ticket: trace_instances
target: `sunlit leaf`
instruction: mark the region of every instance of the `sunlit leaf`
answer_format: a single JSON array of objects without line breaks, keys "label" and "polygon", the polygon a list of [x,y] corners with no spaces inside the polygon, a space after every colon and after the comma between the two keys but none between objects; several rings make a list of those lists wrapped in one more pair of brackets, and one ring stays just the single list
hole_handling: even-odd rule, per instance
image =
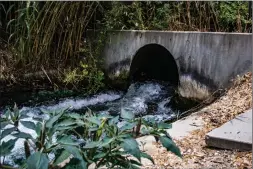
[{"label": "sunlit leaf", "polygon": [[132,138],[126,138],[128,139],[124,139],[124,141],[122,145],[122,146],[125,151],[126,152],[132,155],[138,159],[140,162],[141,152],[139,148],[138,144],[136,140]]},{"label": "sunlit leaf", "polygon": [[75,125],[76,123],[76,121],[72,119],[66,119],[62,121],[57,124],[57,126],[62,126],[60,127],[65,126]]},{"label": "sunlit leaf", "polygon": [[42,125],[39,121],[36,125],[36,126],[35,130],[37,135],[40,136],[40,134],[42,127]]},{"label": "sunlit leaf", "polygon": [[178,156],[182,158],[182,156],[180,150],[173,141],[174,140],[172,140],[166,136],[160,136],[159,138],[162,144],[167,150],[172,152]]},{"label": "sunlit leaf", "polygon": [[46,122],[46,127],[48,128],[52,128],[53,124],[58,120],[59,120],[59,118],[63,115],[64,111],[61,111],[60,113],[55,116],[54,116]]},{"label": "sunlit leaf", "polygon": [[92,123],[97,124],[99,127],[101,125],[101,121],[96,117],[95,116],[87,118],[88,121]]},{"label": "sunlit leaf", "polygon": [[128,122],[125,122],[127,123],[123,123],[125,124],[121,127],[120,128],[121,131],[129,130],[133,129],[136,125],[138,123],[134,122],[132,123]]},{"label": "sunlit leaf", "polygon": [[118,123],[119,119],[119,116],[117,116],[109,120],[109,125],[112,125]]}]

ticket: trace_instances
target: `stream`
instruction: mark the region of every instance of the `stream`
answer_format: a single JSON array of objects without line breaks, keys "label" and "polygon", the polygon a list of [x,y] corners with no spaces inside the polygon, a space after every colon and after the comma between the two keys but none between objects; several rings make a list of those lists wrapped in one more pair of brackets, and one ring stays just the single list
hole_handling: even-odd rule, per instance
[{"label": "stream", "polygon": [[[89,97],[83,98],[79,97],[75,98],[68,98],[60,100],[56,103],[46,104],[38,106],[30,107],[22,107],[21,109],[22,113],[24,113],[29,117],[25,120],[33,120],[34,117],[41,117],[46,116],[41,113],[40,109],[50,110],[54,110],[68,108],[73,112],[84,113],[88,108],[97,113],[108,113],[112,115],[118,115],[122,109],[133,112],[136,117],[142,117],[148,120],[151,118],[156,120],[157,122],[170,120],[176,118],[178,112],[174,112],[170,107],[170,98],[174,95],[175,89],[169,83],[153,81],[148,81],[144,82],[140,82],[132,83],[128,88],[127,92],[106,91]],[[24,158],[23,151],[23,142],[20,138],[16,143],[11,155],[7,157],[5,157],[5,161],[10,164],[15,164],[18,158]],[[19,126],[20,131],[24,131],[34,135],[33,131],[21,125]],[[6,141],[15,138],[12,136],[7,136],[1,141]]]}]

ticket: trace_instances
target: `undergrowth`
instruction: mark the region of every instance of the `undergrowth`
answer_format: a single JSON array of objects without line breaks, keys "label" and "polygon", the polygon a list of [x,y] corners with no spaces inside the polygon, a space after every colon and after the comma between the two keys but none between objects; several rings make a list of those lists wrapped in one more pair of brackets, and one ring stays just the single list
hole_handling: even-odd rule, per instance
[{"label": "undergrowth", "polygon": [[[15,168],[15,166],[11,166],[5,161],[5,157],[10,155],[18,139],[23,140],[23,159],[19,161],[18,168],[37,169],[75,168],[84,169],[92,165],[94,169],[105,166],[108,168],[129,168],[136,169],[141,166],[141,158],[146,158],[154,163],[152,157],[146,153],[140,150],[139,146],[135,138],[141,135],[152,135],[161,142],[164,147],[178,156],[182,157],[179,149],[165,130],[171,128],[171,124],[163,123],[157,123],[153,121],[146,121],[141,118],[135,118],[133,113],[122,110],[120,116],[101,115],[93,114],[90,110],[84,114],[69,113],[67,109],[51,111],[43,110],[39,110],[49,117],[45,118],[35,118],[28,120],[27,115],[15,106],[13,111],[8,110],[1,114],[1,143],[0,147],[1,155],[0,167],[4,169]],[[28,129],[32,130],[34,134],[22,130],[21,125]]]},{"label": "undergrowth", "polygon": [[[128,2],[100,2],[96,1],[76,2],[63,2],[59,1],[35,2],[28,1],[24,2],[1,2],[0,7],[0,23],[1,38],[9,44],[8,50],[12,51],[12,56],[4,56],[0,58],[1,68],[1,80],[6,80],[11,81],[11,84],[18,83],[22,83],[23,78],[22,75],[28,73],[41,71],[47,77],[46,79],[54,86],[71,88],[76,89],[84,89],[91,92],[95,92],[104,86],[104,77],[102,69],[102,60],[100,57],[103,46],[106,42],[106,31],[115,29],[124,30],[129,29],[186,31],[239,32],[251,32],[252,23],[250,14],[249,2],[236,1],[234,2],[203,2],[199,1],[183,2],[142,2],[138,1]],[[86,42],[87,33],[86,29],[99,29],[102,33],[99,41],[95,44],[89,44],[92,42]],[[58,73],[49,73],[50,70],[54,70]],[[33,81],[33,78],[31,84],[40,82]]]}]

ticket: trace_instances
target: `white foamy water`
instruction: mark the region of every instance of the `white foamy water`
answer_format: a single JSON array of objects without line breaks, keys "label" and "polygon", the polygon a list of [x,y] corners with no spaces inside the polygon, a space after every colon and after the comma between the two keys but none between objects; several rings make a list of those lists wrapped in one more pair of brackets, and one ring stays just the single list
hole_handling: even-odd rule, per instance
[{"label": "white foamy water", "polygon": [[[128,90],[124,95],[121,93],[108,92],[92,96],[92,97],[73,99],[68,98],[61,101],[56,104],[52,105],[44,105],[36,107],[24,107],[20,110],[24,113],[30,117],[22,120],[36,122],[32,117],[39,117],[45,119],[49,119],[48,115],[43,114],[40,110],[41,108],[47,110],[56,110],[61,109],[68,108],[73,111],[85,108],[91,106],[95,107],[99,105],[103,105],[104,107],[102,111],[96,113],[109,113],[107,112],[112,111],[119,114],[122,109],[133,112],[135,115],[142,116],[146,119],[152,119],[156,121],[161,121],[168,120],[176,116],[168,106],[171,97],[174,91],[170,88],[161,84],[154,82],[146,82],[144,83],[137,83],[131,84]],[[19,139],[16,143],[11,155],[7,157],[5,157],[5,161],[15,166],[15,162],[14,159],[20,159],[24,158],[24,139]],[[37,133],[25,127],[20,123],[19,130],[23,132],[31,134],[35,138]],[[148,115],[149,104],[155,105],[157,107],[152,111],[152,115]],[[7,141],[15,138],[9,135],[5,137],[2,141]]]},{"label": "white foamy water", "polygon": [[104,93],[106,94],[102,94],[85,99],[75,99],[77,100],[71,99],[67,99],[55,105],[46,107],[46,109],[50,110],[54,110],[68,108],[70,107],[71,110],[76,110],[81,109],[88,106],[96,105],[96,104],[108,102],[113,101],[120,98],[122,96],[121,94],[109,93]]},{"label": "white foamy water", "polygon": [[162,85],[156,82],[146,82],[144,83],[135,83],[131,84],[127,92],[121,99],[114,102],[111,102],[107,104],[110,110],[117,112],[120,112],[121,109],[126,109],[124,110],[130,111],[137,115],[146,115],[148,112],[148,104],[150,103],[157,104],[157,109],[152,116],[157,116],[157,115],[161,116],[161,114],[165,114],[167,116],[172,113],[170,108],[166,107],[166,103],[169,103],[170,99],[170,95],[173,91]]}]

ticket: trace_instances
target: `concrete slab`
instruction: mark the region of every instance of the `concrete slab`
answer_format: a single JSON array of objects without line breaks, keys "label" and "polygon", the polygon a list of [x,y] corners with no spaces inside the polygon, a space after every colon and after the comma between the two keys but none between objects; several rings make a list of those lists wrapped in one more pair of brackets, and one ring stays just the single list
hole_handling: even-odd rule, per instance
[{"label": "concrete slab", "polygon": [[213,130],[207,134],[205,140],[207,145],[213,147],[225,149],[234,149],[242,151],[248,151],[252,150],[252,110],[249,110],[244,113],[239,115],[234,119],[226,123],[220,127]]},{"label": "concrete slab", "polygon": [[184,137],[189,135],[190,133],[191,132],[195,130],[200,129],[203,127],[203,123],[202,118],[197,115],[192,114],[192,115],[189,116],[179,120],[173,123],[172,124],[172,128],[167,130],[167,131],[173,139],[180,139],[184,138]]}]

